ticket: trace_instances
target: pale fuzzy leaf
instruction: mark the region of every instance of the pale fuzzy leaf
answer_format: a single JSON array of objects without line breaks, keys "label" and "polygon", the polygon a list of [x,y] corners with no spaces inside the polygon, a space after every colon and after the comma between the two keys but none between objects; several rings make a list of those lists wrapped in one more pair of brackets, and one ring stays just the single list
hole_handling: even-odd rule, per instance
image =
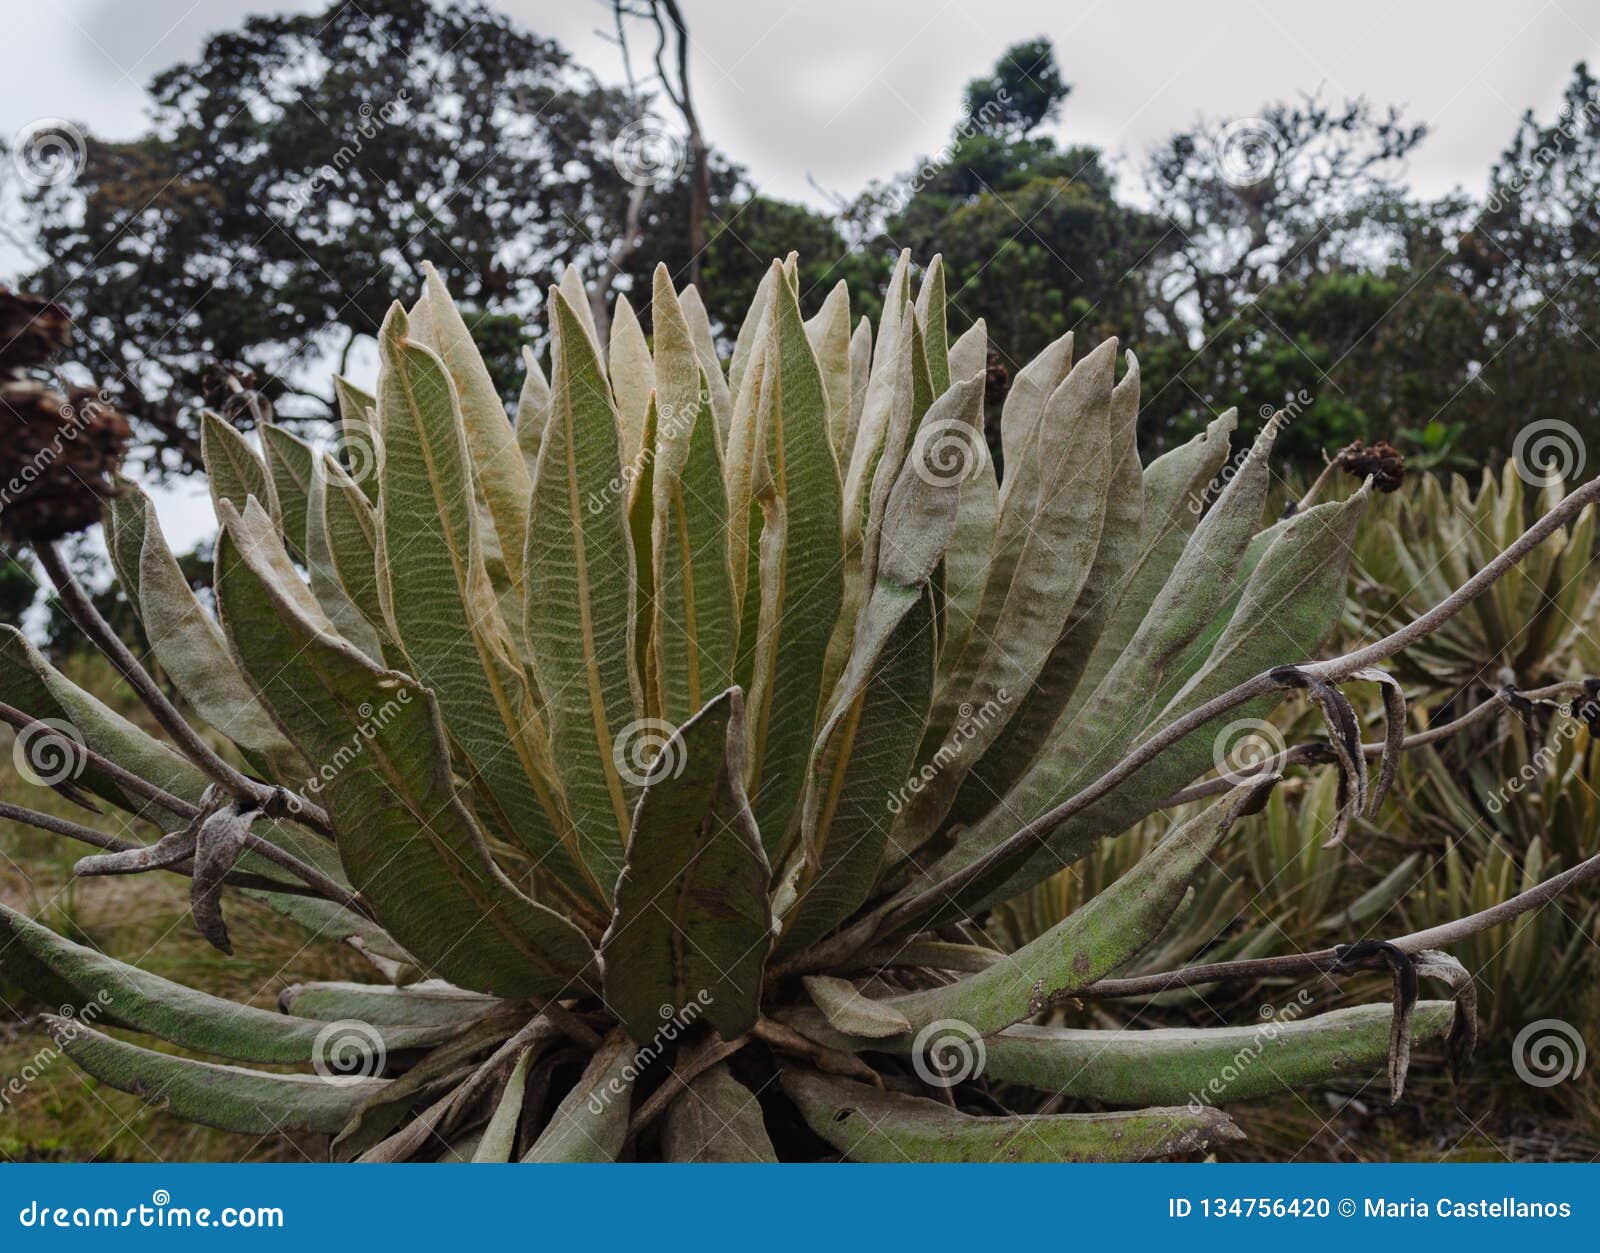
[{"label": "pale fuzzy leaf", "polygon": [[819,369],[809,346],[794,294],[779,276],[774,285],[773,312],[766,363],[768,424],[764,434],[772,465],[772,490],[761,499],[765,519],[761,543],[761,634],[752,689],[752,802],[764,842],[770,851],[782,840],[801,796],[819,711],[819,695],[827,648],[841,599],[840,483],[828,435],[826,401]]},{"label": "pale fuzzy leaf", "polygon": [[633,1076],[635,1072],[635,1048],[624,1032],[616,1030],[594,1055],[582,1076],[558,1107],[549,1124],[522,1160],[535,1163],[558,1162],[578,1163],[615,1161],[625,1143],[630,1115]]},{"label": "pale fuzzy leaf", "polygon": [[516,439],[528,470],[530,494],[532,489],[532,476],[537,463],[539,447],[550,409],[551,397],[549,385],[532,349],[524,345],[521,354],[525,372],[523,385],[520,391],[515,424]]},{"label": "pale fuzzy leaf", "polygon": [[503,401],[460,313],[436,270],[425,262],[424,269],[431,326],[429,338],[422,340],[435,350],[454,384],[472,469],[471,479],[475,493],[482,497],[487,517],[480,540],[490,565],[504,566],[511,590],[521,588],[520,558],[524,548],[527,503],[531,492],[531,480]]},{"label": "pale fuzzy leaf", "polygon": [[472,470],[454,385],[441,360],[426,348],[391,332],[383,340],[379,403],[386,448],[379,513],[379,569],[385,574],[391,628],[417,680],[435,692],[449,732],[472,764],[481,791],[494,799],[494,824],[506,838],[518,841],[572,887],[602,896],[601,882],[586,876],[554,786],[548,748],[530,687],[516,658],[484,565],[479,540],[479,516],[472,496]]},{"label": "pale fuzzy leaf", "polygon": [[924,333],[930,373],[935,395],[942,394],[950,385],[952,377],[966,378],[971,375],[954,375],[950,367],[946,306],[945,268],[941,255],[935,254],[926,271],[916,301],[916,311]]},{"label": "pale fuzzy leaf", "polygon": [[767,896],[768,865],[743,786],[745,734],[743,700],[735,688],[716,697],[669,738],[652,764],[638,805],[616,894],[616,911],[602,944],[606,1002],[636,1038],[649,1039],[661,1025],[665,1006],[680,1014],[692,1007],[729,1039],[749,1031],[758,1017],[763,970],[773,931]]},{"label": "pale fuzzy leaf", "polygon": [[1222,1111],[1200,1106],[1159,1107],[1132,1112],[1080,1114],[972,1116],[935,1100],[890,1091],[787,1066],[781,1073],[782,1085],[814,1132],[850,1160],[858,1162],[1081,1162],[1136,1161],[1199,1150],[1244,1138]]},{"label": "pale fuzzy leaf", "polygon": [[198,1061],[149,1050],[117,1040],[73,1020],[46,1015],[45,1024],[64,1051],[79,1067],[109,1086],[134,1095],[182,1120],[259,1137],[297,1131],[331,1135],[339,1132],[360,1106],[382,1092],[388,1081],[363,1077],[346,1084],[331,1084],[320,1075],[276,1074]]},{"label": "pale fuzzy leaf", "polygon": [[718,354],[707,311],[697,289],[691,285],[679,293],[683,314],[689,326],[709,391],[711,403],[719,434],[719,447],[726,447],[732,420],[733,398]]},{"label": "pale fuzzy leaf", "polygon": [[615,304],[610,331],[608,369],[620,427],[620,453],[623,464],[632,466],[644,445],[644,422],[651,394],[656,388],[656,377],[650,349],[631,304],[625,295],[619,295]]},{"label": "pale fuzzy leaf", "polygon": [[717,1064],[696,1077],[666,1110],[662,1135],[663,1154],[667,1161],[704,1163],[777,1162],[777,1155],[765,1130],[761,1108],[754,1094],[735,1078],[725,1064]]},{"label": "pale fuzzy leaf", "polygon": [[[280,588],[281,547],[273,554],[271,534],[252,533],[230,506],[224,506],[217,555],[216,591],[224,625],[236,656],[263,700],[313,760],[344,763],[321,779],[317,797],[329,811],[344,869],[390,934],[422,963],[462,987],[507,996],[549,996],[569,990],[591,973],[592,950],[581,932],[563,917],[523,897],[490,860],[482,835],[456,791],[436,700],[408,676],[383,670],[323,628]],[[349,754],[351,727],[360,724],[373,730],[353,757]],[[471,943],[462,943],[459,932],[439,926],[443,917],[471,927]]]},{"label": "pale fuzzy leaf", "polygon": [[847,437],[849,432],[851,399],[850,306],[847,284],[841,279],[830,292],[818,313],[806,323],[807,334],[820,366],[828,402],[828,428],[837,458],[842,462],[848,457]]},{"label": "pale fuzzy leaf", "polygon": [[560,294],[553,297],[555,335],[551,413],[541,446],[529,523],[526,569],[528,638],[549,722],[551,746],[572,822],[588,866],[600,883],[609,885],[620,870],[636,785],[623,777],[618,766],[642,731],[639,684],[635,670],[634,551],[627,525],[616,417],[593,344],[583,331],[580,313]]},{"label": "pale fuzzy leaf", "polygon": [[951,344],[948,355],[950,376],[952,380],[961,380],[987,371],[988,344],[986,322],[981,317]]},{"label": "pale fuzzy leaf", "polygon": [[814,975],[804,977],[802,981],[812,1000],[836,1030],[850,1035],[876,1039],[902,1035],[910,1030],[910,1022],[890,1003],[865,997],[850,981],[830,976]]}]

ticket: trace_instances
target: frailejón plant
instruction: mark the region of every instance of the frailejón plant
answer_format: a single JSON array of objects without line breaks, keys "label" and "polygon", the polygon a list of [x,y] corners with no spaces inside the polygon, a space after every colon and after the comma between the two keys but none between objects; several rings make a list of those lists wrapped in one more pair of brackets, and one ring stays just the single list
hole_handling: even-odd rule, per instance
[{"label": "frailej\u00f3n plant", "polygon": [[[984,449],[985,328],[949,340],[939,260],[915,294],[902,257],[877,327],[853,319],[843,283],[806,320],[792,260],[767,273],[724,368],[699,298],[657,271],[646,332],[622,299],[603,342],[575,274],[551,292],[549,381],[532,355],[513,420],[437,274],[383,325],[375,396],[340,380],[342,443],[322,450],[263,420],[258,443],[212,414],[203,441],[218,523],[213,612],[184,581],[146,500],[129,484],[106,503],[105,538],[117,573],[178,703],[98,616],[47,536],[33,545],[63,604],[147,705],[165,735],[151,737],[65,678],[14,628],[0,639],[2,706],[30,776],[155,832],[141,842],[7,803],[0,813],[99,847],[80,874],[170,871],[191,877],[193,921],[225,952],[230,893],[244,892],[371,958],[373,982],[294,985],[276,1012],[227,1002],[135,969],[0,909],[3,970],[52,1005],[100,1004],[95,1024],[49,1023],[80,1067],[181,1117],[233,1130],[326,1133],[335,1158],[612,1159],[1133,1159],[1195,1151],[1239,1135],[1221,1104],[1336,1078],[1383,1078],[1398,1096],[1413,1039],[1471,1040],[1470,978],[1441,948],[1488,925],[1476,916],[1414,936],[1367,935],[1310,954],[1118,977],[1182,911],[1191,879],[1278,779],[1273,759],[1212,783],[1220,729],[1296,698],[1322,710],[1338,786],[1331,840],[1391,784],[1407,731],[1405,702],[1380,663],[1445,621],[1597,494],[1581,488],[1421,618],[1346,655],[1310,662],[1343,607],[1351,539],[1369,490],[1260,528],[1278,419],[1230,456],[1233,414],[1144,466],[1136,448],[1139,366],[1109,341],[1076,360],[1067,335],[1017,374],[1003,407],[1004,483]],[[1372,968],[1393,972],[1395,1002],[1300,1016],[1276,1029],[1078,1031],[1040,1025],[1054,1004],[1273,974],[1326,977]],[[973,922],[1197,786],[1212,796],[1100,894],[1007,956]],[[1380,684],[1387,723],[1367,745],[1344,683]],[[1418,1001],[1418,978],[1441,979],[1454,998]]]}]

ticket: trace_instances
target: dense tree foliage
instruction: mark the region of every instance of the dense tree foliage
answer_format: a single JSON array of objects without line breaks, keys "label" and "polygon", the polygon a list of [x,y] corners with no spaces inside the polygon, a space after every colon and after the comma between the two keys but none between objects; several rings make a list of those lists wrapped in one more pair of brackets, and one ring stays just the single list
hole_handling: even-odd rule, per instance
[{"label": "dense tree foliage", "polygon": [[470,315],[508,402],[521,379],[520,344],[541,339],[543,292],[569,262],[618,289],[642,292],[658,259],[685,281],[694,259],[711,318],[731,342],[749,292],[773,255],[797,249],[808,311],[843,277],[868,315],[900,249],[945,256],[955,329],[983,316],[1001,364],[1016,365],[1069,329],[1085,348],[1114,333],[1139,353],[1146,377],[1146,448],[1170,445],[1223,408],[1291,410],[1285,450],[1308,460],[1355,437],[1398,439],[1427,464],[1502,453],[1531,413],[1593,429],[1600,396],[1600,200],[1600,83],[1579,65],[1555,120],[1526,116],[1478,195],[1419,200],[1401,179],[1424,130],[1365,101],[1266,103],[1254,118],[1201,124],[1173,136],[1150,155],[1135,186],[1100,150],[1072,142],[1071,90],[1048,40],[1020,42],[965,88],[946,146],[823,210],[760,195],[725,156],[711,152],[705,250],[693,256],[689,176],[670,161],[639,185],[612,142],[632,123],[660,124],[648,86],[605,87],[555,45],[474,4],[437,7],[422,0],[376,0],[319,14],[253,18],[152,83],[152,125],[134,141],[91,141],[78,179],[38,191],[28,203],[46,264],[21,282],[63,296],[77,318],[85,357],[138,427],[154,464],[192,468],[197,415],[219,362],[244,367],[287,420],[325,420],[333,400],[307,381],[311,362],[366,360],[383,311],[425,258],[437,263]]}]

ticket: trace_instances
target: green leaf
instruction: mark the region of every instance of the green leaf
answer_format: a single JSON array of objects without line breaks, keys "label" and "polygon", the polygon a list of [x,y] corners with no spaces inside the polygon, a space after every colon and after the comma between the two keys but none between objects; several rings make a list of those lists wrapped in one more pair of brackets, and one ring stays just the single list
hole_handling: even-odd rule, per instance
[{"label": "green leaf", "polygon": [[728,381],[731,392],[736,396],[744,389],[752,360],[759,360],[766,338],[765,330],[772,293],[777,282],[776,274],[779,266],[770,267],[763,275],[737,334],[728,369]]},{"label": "green leaf", "polygon": [[[878,877],[895,815],[903,806],[923,728],[919,711],[925,710],[932,690],[934,640],[932,599],[914,593],[875,657],[866,652],[856,653],[868,675],[864,687],[853,695],[854,679],[845,680],[842,700],[819,737],[813,789],[807,800],[806,864],[796,887],[797,898],[786,916],[780,952],[796,952],[833,929],[864,903]],[[869,609],[869,616],[890,612],[886,606]]]},{"label": "green leaf", "polygon": [[848,1035],[875,1039],[900,1036],[910,1031],[911,1024],[891,1003],[864,997],[850,981],[830,976],[812,975],[803,977],[802,982],[816,1005],[835,1029]]},{"label": "green leaf", "polygon": [[226,499],[242,512],[249,497],[253,496],[270,510],[276,511],[277,504],[265,464],[241,433],[223,418],[209,410],[202,413],[201,444],[210,492],[215,508]]},{"label": "green leaf", "polygon": [[340,463],[374,507],[377,503],[382,452],[381,435],[376,423],[377,403],[375,397],[337,375],[334,381],[341,425]]},{"label": "green leaf", "polygon": [[727,1039],[746,1033],[756,1022],[765,960],[773,933],[767,894],[768,867],[743,788],[744,721],[741,694],[729,688],[675,732],[657,755],[641,794],[616,895],[616,913],[602,943],[606,1001],[636,1039],[649,1039],[661,1025],[663,1006],[682,1011],[698,1003],[704,1015]]},{"label": "green leaf", "polygon": [[319,1075],[274,1074],[187,1059],[153,1051],[119,1041],[73,1021],[45,1015],[43,1021],[64,1052],[91,1076],[181,1119],[224,1130],[262,1136],[298,1131],[332,1135],[340,1130],[360,1106],[385,1089],[386,1080],[354,1079],[347,1083],[331,1083]]},{"label": "green leaf", "polygon": [[134,602],[154,656],[183,697],[208,724],[244,749],[263,754],[286,781],[304,769],[304,762],[262,708],[228,653],[220,630],[198,600],[163,537],[153,504],[142,492],[130,485],[127,493],[112,504],[115,554],[125,590]]},{"label": "green leaf", "polygon": [[597,881],[608,886],[619,870],[636,787],[622,776],[618,761],[640,719],[639,681],[634,666],[634,549],[625,518],[626,494],[619,457],[617,420],[600,363],[578,315],[559,292],[552,300],[555,331],[553,400],[541,447],[530,514],[526,560],[526,624],[539,687],[545,701],[554,759],[582,856]]},{"label": "green leaf", "polygon": [[291,985],[278,995],[283,1012],[325,1021],[353,1019],[381,1026],[418,1027],[458,1026],[490,1013],[502,1004],[497,999],[434,980],[404,987],[348,982],[317,982]]},{"label": "green leaf", "polygon": [[[1362,1004],[1300,1019],[1287,1013],[1249,1026],[1168,1029],[1080,1030],[1018,1024],[988,1039],[984,1075],[992,1081],[1017,1084],[1069,1097],[1125,1105],[1248,1100],[1289,1091],[1303,1092],[1337,1080],[1367,1081],[1384,1074],[1388,1060],[1392,1006]],[[1450,1029],[1456,1009],[1450,1001],[1426,1001],[1416,1004],[1410,1030],[1415,1043],[1442,1036]]]},{"label": "green leaf", "polygon": [[[1033,763],[995,808],[966,828],[952,857],[946,859],[946,873],[1003,841],[1022,822],[1031,820],[1098,776],[1123,755],[1160,705],[1163,682],[1220,607],[1231,598],[1234,578],[1259,522],[1270,473],[1268,459],[1277,424],[1269,422],[1234,476],[1190,536],[1175,567],[1140,626],[1095,691],[1071,716],[1059,718]],[[1039,849],[1026,875],[1033,883],[1072,861],[1048,852],[1074,839],[1069,830],[1084,830],[1089,815],[1084,814],[1051,835],[1048,847]],[[999,889],[996,879],[987,877],[962,893],[966,904]],[[1047,855],[1052,859],[1051,871],[1043,871]],[[1031,884],[1024,883],[1007,894],[1014,895]],[[1129,796],[1131,784],[1118,791]]]},{"label": "green leaf", "polygon": [[268,425],[260,428],[260,438],[278,506],[278,517],[291,549],[304,553],[308,502],[311,485],[312,464],[316,454],[308,444],[279,427]]},{"label": "green leaf", "polygon": [[[896,393],[906,364],[911,314],[907,307],[910,257],[909,248],[901,252],[884,297],[883,314],[877,329],[870,369],[863,373],[866,380],[860,403],[860,415],[855,424],[850,463],[844,476],[842,530],[848,547],[852,552],[862,545],[866,530],[868,500],[880,458],[883,454]],[[852,377],[854,386],[855,372],[853,356]],[[855,354],[858,345],[853,341],[852,350]]]},{"label": "green leaf", "polygon": [[[326,482],[321,499],[323,508],[322,525],[327,547],[326,556],[339,583],[366,621],[386,637],[389,628],[381,591],[377,565],[378,527],[377,512],[360,487],[332,457],[328,456],[321,462]],[[375,473],[370,476],[375,485],[379,476]]]},{"label": "green leaf", "polygon": [[521,353],[526,375],[519,396],[515,426],[516,438],[528,472],[530,496],[544,429],[549,415],[551,400],[549,385],[531,348],[524,346]]},{"label": "green leaf", "polygon": [[765,519],[761,541],[761,644],[752,685],[752,806],[769,852],[782,841],[803,789],[818,716],[818,700],[827,649],[842,595],[839,477],[827,431],[827,400],[792,290],[782,281],[776,283],[766,365],[768,417],[765,439],[771,459],[771,489],[760,498]]},{"label": "green leaf", "polygon": [[[1143,508],[1142,473],[1136,444],[1139,374],[1137,361],[1129,352],[1127,376],[1112,391],[1108,412],[1110,421],[1104,518],[1098,544],[1084,582],[1030,688],[1010,684],[1006,689],[1016,704],[965,785],[968,796],[956,805],[956,819],[985,813],[996,797],[1004,794],[1032,761],[1075,692],[1139,551]],[[1003,613],[1000,636],[1009,651],[1018,634],[1006,626]],[[1027,567],[1026,554],[1018,578]]]},{"label": "green leaf", "polygon": [[[1114,472],[1123,458],[1123,448],[1113,446],[1113,380],[1117,343],[1110,338],[1079,362],[1052,396],[1040,424],[1036,460],[1042,462],[1038,505],[1019,544],[1003,604],[991,615],[986,594],[978,630],[934,710],[920,756],[926,762],[959,735],[959,754],[945,761],[932,784],[917,795],[907,818],[913,832],[931,833],[947,811],[967,773],[996,740],[1040,675],[1065,632],[1096,561],[1112,486],[1127,478]],[[993,709],[997,716],[960,719],[960,708]]]},{"label": "green leaf", "polygon": [[578,1082],[560,1104],[548,1125],[522,1160],[535,1163],[615,1162],[626,1140],[630,1111],[632,1083],[636,1060],[634,1047],[623,1031],[614,1031],[593,1057]]},{"label": "green leaf", "polygon": [[761,1108],[754,1094],[734,1077],[725,1064],[719,1064],[698,1075],[667,1108],[662,1135],[663,1155],[667,1161],[709,1163],[777,1162],[777,1156],[765,1129]]},{"label": "green leaf", "polygon": [[505,1163],[511,1161],[515,1148],[517,1129],[521,1114],[529,1066],[537,1051],[531,1047],[521,1052],[498,1099],[488,1125],[471,1158],[474,1163]]},{"label": "green leaf", "polygon": [[384,327],[379,403],[386,452],[380,494],[379,569],[387,580],[380,586],[397,639],[416,678],[435,693],[449,733],[469,761],[481,792],[492,798],[494,825],[573,887],[602,897],[602,887],[582,874],[578,848],[555,794],[549,752],[531,690],[513,649],[484,565],[462,417],[451,378],[433,352],[402,337],[403,329],[393,317]]},{"label": "green leaf", "polygon": [[[1092,740],[1082,740],[1054,770],[1054,796],[1069,795],[1073,788],[1085,785],[1115,761],[1132,742],[1248,678],[1292,658],[1311,657],[1342,612],[1354,530],[1368,497],[1360,492],[1345,501],[1316,506],[1290,519],[1255,567],[1227,627],[1204,666],[1136,735],[1119,730],[1113,744],[1095,751]],[[1164,798],[1214,767],[1216,737],[1225,724],[1203,727],[1155,759],[1113,792],[1057,829],[1037,855],[1005,884],[983,892],[976,884],[969,900],[1006,899],[1082,856],[1100,836],[1127,828],[1158,807]],[[1262,718],[1278,701],[1266,697],[1241,707],[1230,716],[1235,719]],[[1033,810],[1034,800],[1018,797],[1026,777],[1005,803],[1022,803],[1030,818],[1054,801]]]},{"label": "green leaf", "polygon": [[853,1162],[1070,1162],[1139,1161],[1193,1151],[1244,1138],[1228,1117],[1216,1109],[1156,1108],[1127,1113],[971,1116],[935,1101],[786,1067],[781,1074],[782,1085],[814,1132]]},{"label": "green leaf", "polygon": [[1209,424],[1205,432],[1156,459],[1143,472],[1143,513],[1138,556],[1063,717],[1071,718],[1098,686],[1134,636],[1175,567],[1198,520],[1208,487],[1214,482],[1229,454],[1229,436],[1236,424],[1236,410],[1229,410]]},{"label": "green leaf", "polygon": [[293,572],[258,509],[243,519],[225,504],[218,544],[216,590],[225,628],[237,656],[261,696],[313,761],[338,764],[324,773],[320,793],[335,827],[340,857],[352,884],[370,901],[384,927],[427,968],[464,987],[506,996],[550,996],[571,989],[588,976],[593,955],[581,932],[563,917],[523,897],[490,860],[481,832],[456,792],[436,699],[409,677],[377,666],[330,632]]},{"label": "green leaf", "polygon": [[737,625],[734,614],[732,584],[724,541],[727,503],[713,414],[706,399],[674,423],[658,423],[654,489],[653,548],[656,620],[651,634],[660,716],[675,725],[704,704],[709,695],[732,684]]},{"label": "green leaf", "polygon": [[382,639],[376,626],[362,613],[341,581],[333,558],[327,520],[328,476],[339,471],[332,456],[323,455],[313,465],[311,486],[308,498],[306,537],[304,549],[306,566],[312,591],[339,633],[364,653],[381,664],[384,659]]},{"label": "green leaf", "polygon": [[487,518],[481,529],[490,566],[502,561],[513,593],[519,593],[522,581],[519,563],[524,549],[527,503],[533,486],[513,429],[489,371],[443,281],[431,265],[424,263],[430,334],[427,345],[434,349],[450,376],[459,399],[460,421],[471,460],[473,488],[483,498]]},{"label": "green leaf", "polygon": [[1236,786],[1187,822],[1170,830],[1160,843],[1106,889],[1004,962],[955,984],[893,997],[887,1003],[909,1020],[913,1031],[943,1019],[956,1020],[983,1036],[1040,1013],[1055,996],[1081,988],[1112,972],[1156,939],[1182,901],[1188,886],[1241,814],[1254,811],[1276,779]]},{"label": "green leaf", "polygon": [[[197,803],[211,781],[186,759],[58,672],[17,628],[0,623],[0,688],[9,703],[38,718],[68,722],[87,747],[118,765],[182,799]],[[122,792],[121,786],[86,764],[80,776],[96,794],[121,809],[159,824],[182,823],[154,802]],[[39,771],[43,778],[54,770]]]},{"label": "green leaf", "polygon": [[[324,1022],[269,1012],[204,993],[148,973],[61,937],[0,903],[0,966],[36,995],[59,1004],[71,1004],[83,1009],[105,1007],[102,1016],[117,1024],[155,1036],[188,1049],[240,1061],[300,1065],[325,1057]],[[432,1026],[398,1026],[372,1032],[371,1044],[389,1051],[430,1046],[458,1030],[458,1019]]]}]

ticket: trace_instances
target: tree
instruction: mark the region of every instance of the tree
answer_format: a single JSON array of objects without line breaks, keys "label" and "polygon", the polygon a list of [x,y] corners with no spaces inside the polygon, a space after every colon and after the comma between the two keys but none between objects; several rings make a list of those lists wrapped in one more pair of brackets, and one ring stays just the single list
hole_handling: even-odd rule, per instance
[{"label": "tree", "polygon": [[1098,150],[1081,146],[1064,147],[1038,129],[1059,118],[1072,89],[1061,77],[1051,45],[1043,39],[1016,44],[1002,55],[990,73],[970,81],[963,94],[962,113],[947,147],[897,179],[875,185],[850,211],[886,271],[901,246],[923,259],[940,252],[946,262],[953,314],[961,323],[986,318],[991,342],[1014,369],[1066,330],[1076,328],[1084,348],[1113,333],[1126,335],[1140,323],[1142,294],[1131,274],[1159,252],[1163,237],[1157,220],[1117,199],[1113,175]]},{"label": "tree", "polygon": [[[345,365],[376,330],[392,298],[413,291],[420,262],[432,259],[468,311],[531,321],[564,263],[575,261],[593,276],[610,254],[631,187],[614,163],[611,142],[631,116],[624,96],[579,71],[558,45],[522,31],[478,3],[435,7],[424,0],[369,0],[319,13],[249,18],[240,29],[210,37],[197,61],[167,70],[152,83],[153,117],[149,132],[129,142],[88,141],[85,165],[74,184],[43,188],[29,202],[46,262],[24,282],[73,305],[82,340],[100,359],[91,363],[148,442],[150,462],[170,470],[197,465],[196,422],[207,366],[218,360],[248,367],[285,422],[322,420],[333,399],[304,381],[303,363],[321,356]],[[497,368],[503,386],[521,375],[512,350]]]}]

